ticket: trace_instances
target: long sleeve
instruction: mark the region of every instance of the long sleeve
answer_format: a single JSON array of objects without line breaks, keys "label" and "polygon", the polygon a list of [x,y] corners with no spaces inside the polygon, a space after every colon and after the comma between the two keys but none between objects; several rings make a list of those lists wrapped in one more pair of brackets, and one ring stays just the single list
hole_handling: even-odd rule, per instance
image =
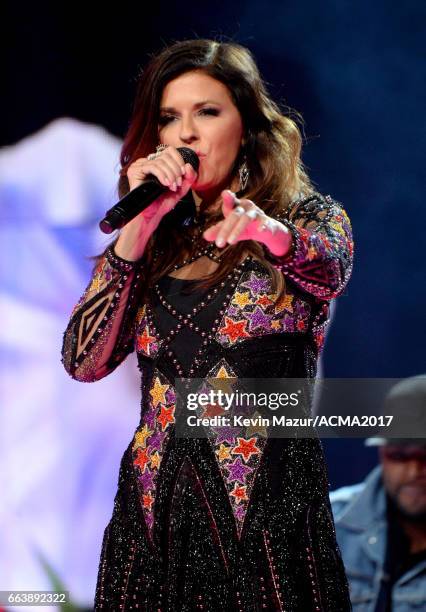
[{"label": "long sleeve", "polygon": [[66,371],[73,379],[83,382],[93,382],[104,377],[113,371],[134,349],[134,329],[141,285],[143,278],[141,259],[135,262],[126,261],[115,254],[113,244],[106,251],[95,268],[89,284],[80,299],[74,307],[63,337],[62,354],[62,362]]},{"label": "long sleeve", "polygon": [[329,195],[324,196],[319,193],[315,193],[296,202],[277,219],[287,226],[292,233],[293,243],[289,253],[281,257],[275,256],[265,249],[267,258],[300,288],[322,300],[329,300],[336,297],[342,293],[351,275],[353,258],[353,242],[351,225],[348,217],[342,206]]}]

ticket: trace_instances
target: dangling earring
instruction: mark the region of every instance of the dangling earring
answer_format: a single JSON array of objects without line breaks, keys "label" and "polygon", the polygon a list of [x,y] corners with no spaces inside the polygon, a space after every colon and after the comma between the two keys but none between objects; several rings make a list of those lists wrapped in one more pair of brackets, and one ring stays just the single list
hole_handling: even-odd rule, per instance
[{"label": "dangling earring", "polygon": [[245,155],[243,159],[243,160],[238,170],[239,176],[240,187],[240,191],[244,191],[246,188],[249,178],[250,172],[247,163],[247,159]]}]

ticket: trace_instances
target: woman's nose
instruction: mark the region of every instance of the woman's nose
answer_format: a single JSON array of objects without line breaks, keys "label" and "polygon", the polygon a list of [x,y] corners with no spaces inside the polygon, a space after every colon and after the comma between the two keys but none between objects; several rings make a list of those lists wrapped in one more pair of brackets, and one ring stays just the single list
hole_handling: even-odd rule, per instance
[{"label": "woman's nose", "polygon": [[180,139],[186,143],[195,141],[198,137],[197,129],[193,120],[189,118],[182,118],[180,126]]}]

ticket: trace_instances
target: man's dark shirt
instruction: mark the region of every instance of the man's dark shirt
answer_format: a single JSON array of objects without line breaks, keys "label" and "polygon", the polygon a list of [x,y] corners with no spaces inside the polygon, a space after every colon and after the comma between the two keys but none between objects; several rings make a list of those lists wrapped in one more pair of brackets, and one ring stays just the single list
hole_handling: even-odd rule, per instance
[{"label": "man's dark shirt", "polygon": [[391,594],[394,583],[404,574],[421,561],[426,558],[426,549],[415,553],[410,553],[409,549],[410,543],[398,520],[398,511],[391,499],[387,495],[387,515],[388,533],[384,567],[384,571],[387,577],[382,580],[381,586],[376,606],[375,612],[392,612],[392,607]]}]

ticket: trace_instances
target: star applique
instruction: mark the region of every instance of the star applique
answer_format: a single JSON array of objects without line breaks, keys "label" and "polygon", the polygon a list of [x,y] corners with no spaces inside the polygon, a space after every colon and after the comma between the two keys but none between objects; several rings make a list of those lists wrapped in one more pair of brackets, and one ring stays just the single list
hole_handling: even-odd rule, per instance
[{"label": "star applique", "polygon": [[145,447],[146,443],[146,440],[152,432],[152,430],[148,429],[146,423],[142,429],[137,431],[134,438],[134,442],[133,449],[136,449],[136,447]]},{"label": "star applique", "polygon": [[308,259],[311,260],[315,259],[318,254],[318,252],[315,247],[311,245],[308,249],[307,256]]},{"label": "star applique", "polygon": [[271,321],[271,328],[275,330],[279,330],[281,327],[281,322],[278,320],[275,320]]},{"label": "star applique", "polygon": [[151,510],[152,505],[154,502],[154,498],[151,494],[150,492],[148,493],[143,495],[143,505],[145,509]]},{"label": "star applique", "polygon": [[249,288],[251,292],[255,295],[259,295],[261,293],[267,293],[270,289],[270,285],[269,278],[266,278],[258,276],[253,272],[250,272],[250,279],[240,285]]},{"label": "star applique", "polygon": [[141,484],[144,490],[146,491],[153,488],[154,486],[153,480],[153,476],[152,472],[148,469],[143,472],[142,476],[139,477],[139,481]]},{"label": "star applique", "polygon": [[149,355],[150,355],[150,345],[156,342],[156,337],[149,334],[149,330],[147,326],[146,326],[142,334],[137,334],[137,347],[138,351],[142,351]]},{"label": "star applique", "polygon": [[281,312],[284,309],[289,311],[292,312],[293,308],[292,310],[293,295],[289,294],[285,294],[280,297],[280,298],[275,304],[275,313]]},{"label": "star applique", "polygon": [[148,447],[149,445],[150,450],[156,450],[161,451],[163,442],[167,434],[166,433],[159,430],[158,430],[151,436],[148,442]]},{"label": "star applique", "polygon": [[252,455],[260,454],[260,449],[256,445],[256,439],[257,438],[253,437],[248,440],[243,439],[245,438],[237,437],[238,443],[232,450],[232,454],[241,454],[246,462],[250,459]]},{"label": "star applique", "polygon": [[[209,384],[213,389],[220,390],[224,393],[232,393],[235,385],[237,381],[237,379],[234,373],[228,371],[224,365],[221,365],[215,377],[209,378],[208,379]],[[205,392],[209,391],[208,387]]]},{"label": "star applique", "polygon": [[244,507],[244,505],[237,505],[234,509],[234,514],[238,521],[242,522],[244,519],[246,511]]},{"label": "star applique", "polygon": [[225,446],[223,443],[219,445],[221,446],[216,451],[219,461],[223,461],[230,458],[230,447]]},{"label": "star applique", "polygon": [[[262,436],[263,437],[268,437],[268,435],[266,427],[262,425],[251,425],[246,428],[245,433],[246,431],[246,436],[250,437],[257,434]],[[252,415],[253,420],[254,420],[261,416],[260,413],[256,412]]]},{"label": "star applique", "polygon": [[96,275],[93,279],[89,289],[90,291],[94,290],[97,292],[99,292],[102,287],[103,284],[102,279],[100,275]]},{"label": "star applique", "polygon": [[162,385],[160,380],[157,376],[153,387],[150,391],[150,395],[152,396],[152,400],[155,407],[160,403],[166,403],[165,393],[169,386],[168,384]]},{"label": "star applique", "polygon": [[245,465],[239,456],[233,462],[228,464],[223,467],[229,471],[229,477],[226,479],[230,482],[237,481],[241,484],[246,484],[246,475],[253,471],[253,468]]},{"label": "star applique", "polygon": [[174,416],[175,406],[173,405],[168,408],[162,405],[160,409],[160,413],[157,417],[157,421],[161,424],[163,432],[165,430],[169,423],[173,423],[175,421]]},{"label": "star applique", "polygon": [[136,321],[138,325],[140,324],[146,313],[146,304],[143,305],[143,306],[138,309],[136,316]]},{"label": "star applique", "polygon": [[154,468],[158,469],[161,462],[161,457],[157,450],[151,456],[150,461],[151,467]]},{"label": "star applique", "polygon": [[267,295],[265,294],[261,296],[256,300],[256,304],[257,304],[266,308],[268,306],[273,303],[273,300]]},{"label": "star applique", "polygon": [[247,318],[250,321],[249,326],[249,330],[252,331],[258,328],[262,328],[266,330],[270,330],[271,326],[271,321],[272,315],[266,315],[264,311],[260,307],[256,305],[255,309],[252,313],[248,312],[244,313]]},{"label": "star applique", "polygon": [[239,307],[243,309],[246,305],[251,303],[251,299],[248,291],[246,292],[236,292],[233,298],[232,302],[237,304]]},{"label": "star applique", "polygon": [[230,495],[234,496],[235,498],[236,503],[238,504],[244,500],[248,500],[248,498],[246,492],[246,486],[240,486],[236,484],[234,488],[230,493]]},{"label": "star applique", "polygon": [[141,472],[143,472],[149,460],[148,453],[147,449],[143,449],[139,448],[137,450],[137,455],[133,463],[140,468]]},{"label": "star applique", "polygon": [[241,429],[236,429],[235,427],[227,426],[222,426],[214,429],[214,427],[210,428],[216,433],[215,445],[219,444],[223,442],[227,442],[232,445],[235,445],[235,440],[236,432],[241,431]]},{"label": "star applique", "polygon": [[201,418],[207,418],[213,417],[217,415],[222,415],[226,412],[224,408],[217,404],[210,404],[206,406],[205,405],[203,413],[201,414]]},{"label": "star applique", "polygon": [[250,334],[246,330],[247,320],[234,321],[231,319],[225,316],[225,326],[219,330],[219,334],[227,336],[230,342],[234,343],[240,338],[246,337],[250,337]]}]

